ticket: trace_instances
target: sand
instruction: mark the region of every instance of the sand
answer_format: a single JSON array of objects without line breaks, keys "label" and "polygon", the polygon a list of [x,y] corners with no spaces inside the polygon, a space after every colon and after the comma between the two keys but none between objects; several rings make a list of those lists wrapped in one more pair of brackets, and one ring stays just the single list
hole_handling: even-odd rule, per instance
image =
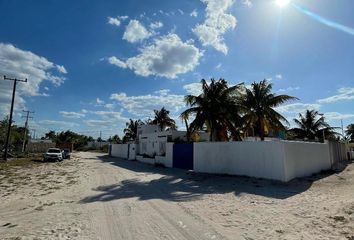
[{"label": "sand", "polygon": [[278,182],[242,177],[220,176],[201,174],[180,170],[157,167],[137,162],[110,158],[103,154],[78,152],[74,154],[72,159],[57,163],[41,163],[29,168],[23,167],[15,168],[11,176],[0,173],[0,239],[165,239],[344,239],[354,240],[354,165],[349,164],[341,173],[326,173],[303,179],[298,179],[286,184]]}]

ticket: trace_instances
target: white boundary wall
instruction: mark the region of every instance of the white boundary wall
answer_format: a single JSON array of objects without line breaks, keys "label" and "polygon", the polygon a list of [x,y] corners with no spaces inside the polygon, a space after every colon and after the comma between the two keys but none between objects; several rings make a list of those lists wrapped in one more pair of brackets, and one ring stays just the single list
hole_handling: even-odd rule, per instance
[{"label": "white boundary wall", "polygon": [[331,163],[329,144],[317,143],[293,142],[281,142],[284,144],[286,168],[285,169],[285,173],[286,177],[285,181],[289,181],[297,177],[301,177],[308,176],[314,173],[321,172],[319,171],[330,169],[332,164]]},{"label": "white boundary wall", "polygon": [[297,177],[307,176],[325,169],[329,169],[331,167],[328,144],[294,142],[276,141],[262,142],[220,142],[194,143],[194,171],[199,172],[237,175],[239,175],[284,181],[285,182]]},{"label": "white boundary wall", "polygon": [[197,172],[215,173],[222,174],[241,175],[285,181],[284,164],[284,151],[279,142],[206,142],[204,143],[194,143],[194,170]]},{"label": "white boundary wall", "polygon": [[129,153],[128,160],[135,160],[136,158],[136,152],[137,144],[129,144]]},{"label": "white boundary wall", "polygon": [[167,143],[166,144],[166,152],[165,156],[155,156],[155,162],[158,163],[162,164],[166,167],[172,168],[173,166],[173,143],[169,142]]},{"label": "white boundary wall", "polygon": [[111,155],[114,157],[119,157],[121,158],[128,159],[128,145],[130,144],[112,144]]}]

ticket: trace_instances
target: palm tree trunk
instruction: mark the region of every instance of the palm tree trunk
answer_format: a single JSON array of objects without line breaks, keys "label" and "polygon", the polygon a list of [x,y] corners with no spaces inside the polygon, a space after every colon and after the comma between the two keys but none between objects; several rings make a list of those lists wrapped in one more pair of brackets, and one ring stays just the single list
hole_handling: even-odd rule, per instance
[{"label": "palm tree trunk", "polygon": [[184,119],[184,121],[186,128],[187,133],[186,134],[187,142],[190,142],[190,133],[191,135],[190,130],[187,120],[188,119]]},{"label": "palm tree trunk", "polygon": [[264,129],[263,118],[259,117],[258,119],[259,129],[259,133],[261,140],[262,141],[264,141],[265,140],[264,135]]},{"label": "palm tree trunk", "polygon": [[212,142],[213,140],[213,134],[214,130],[212,126],[210,126],[210,132],[209,141]]}]

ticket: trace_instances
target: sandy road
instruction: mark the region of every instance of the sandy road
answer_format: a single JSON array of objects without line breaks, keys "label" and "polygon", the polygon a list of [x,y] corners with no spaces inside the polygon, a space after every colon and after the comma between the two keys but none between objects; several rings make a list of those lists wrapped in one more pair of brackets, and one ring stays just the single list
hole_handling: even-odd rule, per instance
[{"label": "sandy road", "polygon": [[17,167],[0,174],[0,240],[67,239],[108,239],[142,239],[146,240],[159,239],[217,239],[270,240],[277,239],[354,240],[354,164],[348,164],[342,172],[329,172],[306,178],[293,180],[289,183],[242,177],[199,174],[176,169],[162,168],[133,161],[111,158],[104,154],[96,153],[80,152],[74,154],[73,158],[59,163],[43,163],[27,168]]},{"label": "sandy road", "polygon": [[87,183],[87,189],[92,189],[81,201],[89,215],[89,225],[98,239],[191,239],[225,239],[199,217],[191,214],[189,211],[178,204],[178,192],[174,198],[163,183],[154,185],[150,182],[158,181],[162,177],[169,178],[158,173],[148,172],[144,171],[154,170],[149,166],[142,165],[138,163],[115,159],[103,158],[105,162],[102,165],[102,159],[98,160],[99,155],[92,153],[80,153],[82,158],[89,160],[88,164],[94,171]]}]

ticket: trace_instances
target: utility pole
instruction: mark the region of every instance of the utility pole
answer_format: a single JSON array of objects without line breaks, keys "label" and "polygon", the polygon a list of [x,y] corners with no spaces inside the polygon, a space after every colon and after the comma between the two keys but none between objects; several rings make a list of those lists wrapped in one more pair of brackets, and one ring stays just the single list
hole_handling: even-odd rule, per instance
[{"label": "utility pole", "polygon": [[12,99],[10,112],[10,116],[9,121],[7,134],[5,146],[5,150],[3,158],[5,160],[7,160],[8,148],[10,137],[11,128],[13,113],[14,104],[16,88],[17,82],[27,82],[27,78],[25,79],[7,78],[9,77],[4,76],[3,80],[12,81],[14,82],[13,88]]},{"label": "utility pole", "polygon": [[34,110],[33,112],[31,111],[26,110],[28,111],[26,111],[24,110],[22,111],[26,113],[26,116],[21,117],[24,118],[26,118],[24,130],[24,136],[23,141],[22,152],[26,151],[25,150],[26,136],[27,138],[26,134],[27,136],[28,120],[29,118],[33,119],[34,118],[30,116],[31,113],[34,114]]},{"label": "utility pole", "polygon": [[344,130],[343,123],[343,119],[341,119],[341,123],[342,135],[343,139],[344,137]]}]

